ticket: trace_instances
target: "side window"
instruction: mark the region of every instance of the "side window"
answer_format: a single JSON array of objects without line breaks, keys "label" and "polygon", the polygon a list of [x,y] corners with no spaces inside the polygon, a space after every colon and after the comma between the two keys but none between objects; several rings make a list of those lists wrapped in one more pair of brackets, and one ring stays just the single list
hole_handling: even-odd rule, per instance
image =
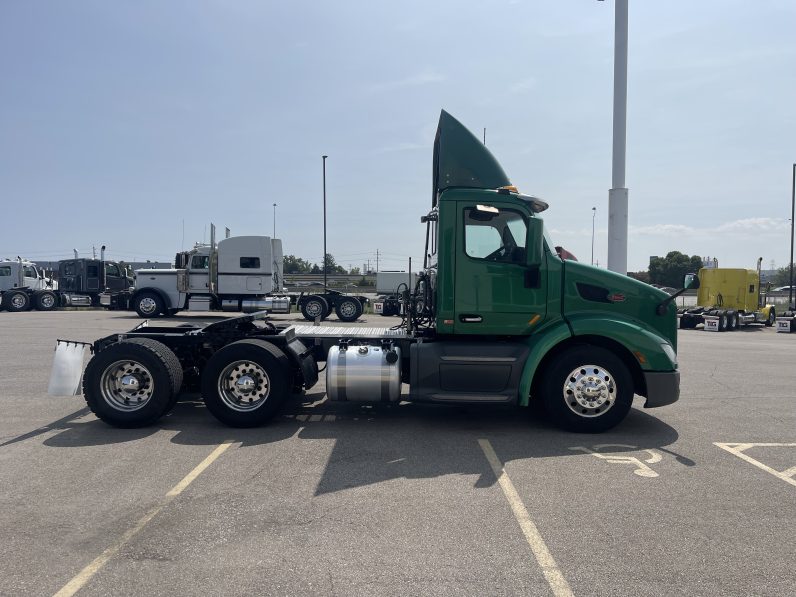
[{"label": "side window", "polygon": [[105,264],[105,271],[106,275],[120,277],[120,273],[118,265],[114,264]]},{"label": "side window", "polygon": [[28,266],[24,266],[23,269],[23,273],[25,277],[34,278],[38,278],[37,273],[34,267]]},{"label": "side window", "polygon": [[480,206],[465,208],[464,214],[465,230],[465,252],[467,256],[477,259],[492,261],[525,264],[525,247],[528,227],[525,217],[518,212],[507,210],[499,210],[495,207],[478,205]]},{"label": "side window", "polygon": [[260,269],[260,257],[240,257],[240,269]]},{"label": "side window", "polygon": [[98,265],[87,265],[86,268],[86,276],[90,278],[95,278],[99,276],[99,269]]},{"label": "side window", "polygon": [[9,266],[1,266],[0,269],[0,277],[10,277],[11,275],[11,267]]},{"label": "side window", "polygon": [[209,269],[209,256],[198,255],[194,255],[191,260],[191,269]]}]

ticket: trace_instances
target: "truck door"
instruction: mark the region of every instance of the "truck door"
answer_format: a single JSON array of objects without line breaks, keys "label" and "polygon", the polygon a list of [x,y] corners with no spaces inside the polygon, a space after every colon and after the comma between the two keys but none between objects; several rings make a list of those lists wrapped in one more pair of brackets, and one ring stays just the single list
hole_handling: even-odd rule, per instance
[{"label": "truck door", "polygon": [[189,265],[189,291],[195,293],[209,293],[209,255],[193,255]]},{"label": "truck door", "polygon": [[454,294],[454,332],[458,334],[527,335],[546,315],[546,302],[547,274],[544,264],[531,272],[526,264],[526,246],[541,239],[529,239],[529,216],[517,206],[491,205],[479,205],[461,202],[458,213]]},{"label": "truck door", "polygon": [[100,290],[100,261],[85,261],[85,276],[86,282],[84,290],[88,292],[95,292]]},{"label": "truck door", "polygon": [[123,275],[118,265],[113,263],[106,263],[105,266],[106,288],[113,292],[119,291],[127,289],[127,280]]}]

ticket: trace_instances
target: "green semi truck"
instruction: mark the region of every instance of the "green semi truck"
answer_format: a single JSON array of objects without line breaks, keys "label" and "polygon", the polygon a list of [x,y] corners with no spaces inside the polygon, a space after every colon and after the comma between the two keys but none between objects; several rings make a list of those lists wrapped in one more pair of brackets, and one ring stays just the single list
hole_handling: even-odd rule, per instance
[{"label": "green semi truck", "polygon": [[426,260],[413,289],[402,294],[404,318],[399,329],[276,325],[263,313],[244,315],[203,326],[171,327],[142,327],[95,341],[83,379],[83,393],[92,412],[111,425],[130,427],[152,424],[172,407],[183,386],[197,386],[209,411],[228,426],[254,427],[272,419],[292,393],[311,388],[319,379],[319,362],[325,361],[326,392],[330,400],[365,402],[413,401],[452,404],[543,404],[552,420],[563,428],[580,432],[602,432],[623,421],[636,394],[645,398],[644,407],[658,407],[674,403],[679,397],[676,308],[668,294],[631,278],[559,257],[539,215],[549,206],[543,201],[517,192],[497,160],[478,139],[448,113],[441,113],[433,151],[433,192],[430,211],[420,219],[426,226]]}]

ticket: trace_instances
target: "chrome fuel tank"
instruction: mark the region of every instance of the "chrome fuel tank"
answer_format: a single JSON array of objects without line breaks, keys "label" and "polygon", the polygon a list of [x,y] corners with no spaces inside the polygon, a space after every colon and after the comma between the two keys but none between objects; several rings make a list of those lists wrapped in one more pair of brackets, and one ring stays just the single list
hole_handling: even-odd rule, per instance
[{"label": "chrome fuel tank", "polygon": [[370,345],[331,346],[327,357],[326,374],[327,393],[330,400],[341,401],[373,402],[386,401],[394,402],[400,400],[401,392],[401,355],[399,347],[386,348]]}]

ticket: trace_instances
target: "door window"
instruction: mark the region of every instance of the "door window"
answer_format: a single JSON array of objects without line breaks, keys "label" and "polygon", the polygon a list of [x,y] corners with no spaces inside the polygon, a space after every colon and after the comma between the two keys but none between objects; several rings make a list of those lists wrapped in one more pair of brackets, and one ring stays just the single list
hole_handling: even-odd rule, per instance
[{"label": "door window", "polygon": [[120,271],[118,265],[114,264],[105,264],[105,272],[107,276],[111,276],[120,277]]},{"label": "door window", "polygon": [[209,256],[203,255],[194,255],[191,260],[191,269],[209,269]]},{"label": "door window", "polygon": [[527,233],[527,224],[524,216],[518,212],[507,210],[502,210],[489,206],[480,205],[475,208],[471,207],[465,208],[465,254],[472,258],[490,261],[525,264],[525,248]]},{"label": "door window", "polygon": [[38,276],[35,268],[31,266],[24,266],[23,268],[24,276],[30,278],[37,278]]}]

